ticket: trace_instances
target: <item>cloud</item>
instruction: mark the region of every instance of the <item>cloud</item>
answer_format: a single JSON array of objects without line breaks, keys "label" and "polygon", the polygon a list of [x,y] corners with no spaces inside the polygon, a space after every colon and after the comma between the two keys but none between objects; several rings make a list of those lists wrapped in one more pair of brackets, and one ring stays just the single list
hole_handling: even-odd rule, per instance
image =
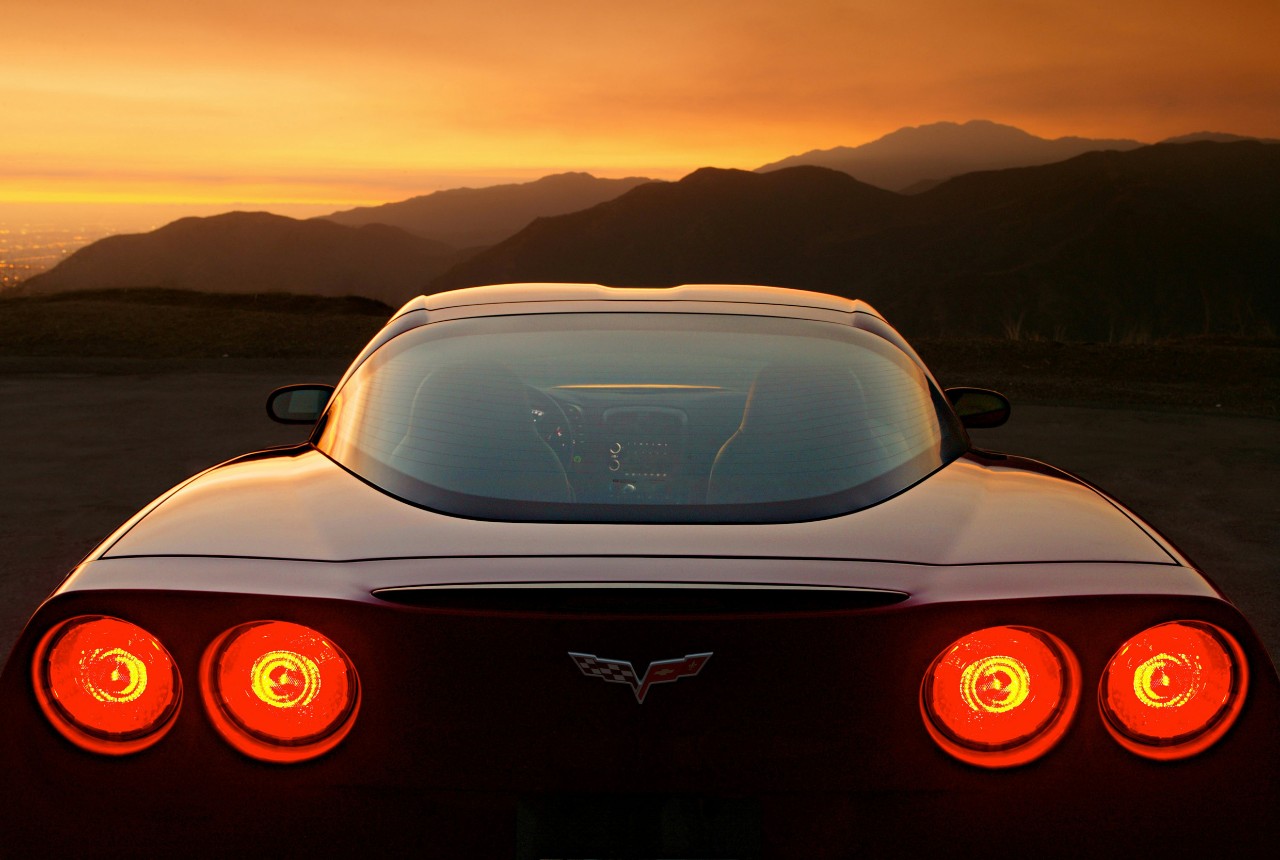
[{"label": "cloud", "polygon": [[972,0],[968,3],[864,0],[691,0],[609,4],[574,0],[545,4],[501,0],[425,3],[415,0],[358,4],[343,0],[230,1],[178,4],[149,0],[44,0],[8,8],[0,40],[0,95],[12,120],[0,145],[0,197],[14,195],[19,173],[97,177],[95,187],[123,186],[144,174],[159,194],[167,183],[298,181],[314,176],[346,200],[364,176],[369,195],[387,190],[387,176],[415,177],[474,170],[495,175],[518,168],[750,166],[814,147],[858,144],[905,125],[983,117],[1024,126],[1035,134],[1157,138],[1201,128],[1280,136],[1280,5],[1271,0],[1133,0],[1127,3]]}]

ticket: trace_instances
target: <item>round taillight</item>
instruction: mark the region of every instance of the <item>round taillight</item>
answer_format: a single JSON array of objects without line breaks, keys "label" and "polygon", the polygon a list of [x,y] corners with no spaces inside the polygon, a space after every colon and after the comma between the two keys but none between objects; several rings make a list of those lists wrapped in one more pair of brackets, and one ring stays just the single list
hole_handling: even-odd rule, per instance
[{"label": "round taillight", "polygon": [[1007,767],[1031,761],[1046,752],[1064,734],[1078,699],[1078,664],[1063,643],[1046,632],[1024,627],[1006,626],[978,630],[955,641],[931,663],[921,688],[921,704],[927,730],[944,750],[964,761],[985,767]]},{"label": "round taillight", "polygon": [[298,624],[280,621],[263,621],[242,625],[223,634],[207,650],[202,668],[203,691],[207,709],[216,727],[236,748],[253,757],[271,761],[297,761],[317,756],[335,746],[351,728],[359,702],[359,684],[353,665],[344,652],[319,632]]},{"label": "round taillight", "polygon": [[1156,759],[1172,759],[1190,756],[1208,747],[1225,733],[1242,707],[1247,681],[1247,670],[1242,651],[1231,635],[1216,627],[1196,621],[1177,621],[1154,626],[1130,638],[1108,662],[1099,690],[1100,705],[1108,728],[1120,743],[1137,754]]},{"label": "round taillight", "polygon": [[101,753],[119,755],[139,751],[157,742],[173,724],[181,701],[181,680],[173,658],[154,636],[135,624],[120,619],[102,616],[77,616],[58,625],[45,635],[37,647],[33,671],[35,695],[48,719],[62,735],[83,748]]}]

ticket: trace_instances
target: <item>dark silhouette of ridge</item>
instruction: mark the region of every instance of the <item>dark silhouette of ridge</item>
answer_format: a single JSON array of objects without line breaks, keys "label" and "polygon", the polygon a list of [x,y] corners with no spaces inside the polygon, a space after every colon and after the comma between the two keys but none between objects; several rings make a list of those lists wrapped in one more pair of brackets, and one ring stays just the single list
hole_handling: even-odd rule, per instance
[{"label": "dark silhouette of ridge", "polygon": [[711,168],[701,168],[678,182],[640,186],[617,199],[582,212],[538,220],[512,238],[434,281],[433,289],[508,281],[604,281],[616,285],[669,285],[717,280],[722,282],[785,283],[790,263],[812,240],[816,224],[869,224],[898,202],[898,196],[825,169],[805,167],[770,175]]},{"label": "dark silhouette of ridge", "polygon": [[1266,143],[1280,143],[1278,139],[1254,137],[1220,132],[1201,131],[1194,133],[1168,138],[1159,142],[1164,143],[1187,143],[1208,141],[1222,143],[1245,141],[1254,141]]},{"label": "dark silhouette of ridge", "polygon": [[655,181],[646,178],[600,179],[585,173],[565,173],[545,177],[529,183],[500,185],[484,188],[461,188],[440,191],[398,202],[337,212],[324,219],[349,226],[378,223],[396,226],[411,233],[461,248],[490,245],[509,237],[538,217],[563,214],[587,208],[614,198],[639,185]]},{"label": "dark silhouette of ridge", "polygon": [[[938,183],[917,183],[909,195],[890,192],[828,168],[804,166],[763,173],[705,168],[675,183],[643,182],[619,196],[580,211],[535,220],[505,241],[472,257],[389,225],[349,227],[322,220],[300,221],[260,212],[183,219],[147,234],[109,237],[82,249],[49,272],[29,279],[17,292],[42,294],[85,289],[155,287],[230,293],[292,293],[327,296],[359,295],[394,306],[419,292],[488,283],[531,280],[590,281],[620,285],[720,282],[763,283],[814,289],[868,299],[912,335],[999,335],[1102,340],[1208,333],[1273,337],[1280,326],[1280,143],[1218,140],[1196,141],[1087,153],[1050,165],[972,172]],[[507,191],[527,192],[531,184],[496,189],[488,204],[499,205]],[[539,181],[572,184],[581,179],[562,176]]]},{"label": "dark silhouette of ridge", "polygon": [[458,259],[451,248],[382,224],[353,228],[322,221],[304,221],[262,212],[233,212],[206,218],[183,218],[149,233],[111,236],[80,249],[51,270],[26,280],[19,289],[26,294],[44,294],[76,290],[130,287],[164,287],[207,292],[238,293],[296,293],[329,296],[363,296],[394,306],[419,293],[430,279]]},{"label": "dark silhouette of ridge", "polygon": [[463,262],[431,283],[432,290],[511,281],[581,281],[620,285],[734,282],[800,287],[867,299],[913,335],[1002,335],[1101,340],[1198,333],[1265,334],[1280,330],[1280,145],[1246,142],[1154,145],[1127,152],[1091,152],[1058,164],[966,174],[912,197],[887,192],[828,169],[804,166],[767,173],[703,169],[676,183],[644,186],[590,210],[536,221],[514,237]]},{"label": "dark silhouette of ridge", "polygon": [[973,120],[962,124],[943,122],[903,128],[863,145],[811,151],[762,166],[756,171],[766,172],[802,165],[822,166],[847,173],[862,181],[886,189],[913,193],[923,190],[920,184],[934,184],[968,172],[1047,164],[1062,161],[1088,151],[1134,149],[1144,145],[1140,141],[1065,137],[1051,140],[1038,137],[1014,127],[985,120]]}]

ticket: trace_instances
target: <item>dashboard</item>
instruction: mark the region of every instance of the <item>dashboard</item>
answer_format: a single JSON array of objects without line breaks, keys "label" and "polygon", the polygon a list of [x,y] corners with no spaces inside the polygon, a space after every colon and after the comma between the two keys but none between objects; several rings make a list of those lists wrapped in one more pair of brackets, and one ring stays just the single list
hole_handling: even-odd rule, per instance
[{"label": "dashboard", "polygon": [[737,430],[747,394],[712,386],[629,385],[592,385],[529,389],[529,402],[535,432],[560,457],[578,502],[596,503],[695,504],[704,500],[711,467],[721,446]]}]

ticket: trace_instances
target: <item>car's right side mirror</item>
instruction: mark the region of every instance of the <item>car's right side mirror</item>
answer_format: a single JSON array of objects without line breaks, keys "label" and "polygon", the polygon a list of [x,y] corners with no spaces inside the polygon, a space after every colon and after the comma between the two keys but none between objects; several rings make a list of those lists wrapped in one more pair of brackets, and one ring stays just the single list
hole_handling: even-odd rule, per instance
[{"label": "car's right side mirror", "polygon": [[946,389],[945,393],[948,400],[952,405],[963,426],[967,428],[993,428],[1003,425],[1011,415],[1011,403],[1001,394],[992,390],[964,387]]},{"label": "car's right side mirror", "polygon": [[286,385],[273,391],[269,397],[266,406],[268,415],[277,422],[287,424],[313,424],[320,417],[334,390],[334,386],[319,384]]}]

